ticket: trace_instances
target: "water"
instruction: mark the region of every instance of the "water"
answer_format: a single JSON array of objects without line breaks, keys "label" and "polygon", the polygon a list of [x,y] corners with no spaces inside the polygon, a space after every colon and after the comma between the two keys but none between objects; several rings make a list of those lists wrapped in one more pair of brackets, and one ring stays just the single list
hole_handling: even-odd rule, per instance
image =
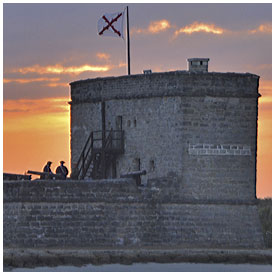
[{"label": "water", "polygon": [[27,268],[22,268],[4,269],[4,271],[19,272],[272,272],[272,265],[266,265],[244,264],[215,264],[185,263],[136,263],[129,265],[116,264],[98,265],[85,265],[80,267],[72,266],[43,267]]}]

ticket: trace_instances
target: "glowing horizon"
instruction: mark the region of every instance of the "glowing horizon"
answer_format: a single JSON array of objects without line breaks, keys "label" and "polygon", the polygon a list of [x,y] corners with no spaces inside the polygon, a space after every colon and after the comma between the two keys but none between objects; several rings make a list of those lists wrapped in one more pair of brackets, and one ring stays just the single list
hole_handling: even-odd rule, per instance
[{"label": "glowing horizon", "polygon": [[263,24],[262,24],[255,29],[249,31],[251,34],[260,33],[258,32],[263,33],[270,33],[271,35],[272,31],[272,25],[269,23],[265,23]]},{"label": "glowing horizon", "polygon": [[18,72],[22,74],[34,73],[39,74],[77,74],[75,75],[85,72],[90,72],[88,71],[95,72],[105,72],[110,70],[110,66],[107,65],[103,66],[96,66],[85,64],[86,65],[76,66],[69,66],[67,67],[60,64],[58,64],[50,66],[41,66],[36,64],[32,66],[15,69],[11,72]]}]

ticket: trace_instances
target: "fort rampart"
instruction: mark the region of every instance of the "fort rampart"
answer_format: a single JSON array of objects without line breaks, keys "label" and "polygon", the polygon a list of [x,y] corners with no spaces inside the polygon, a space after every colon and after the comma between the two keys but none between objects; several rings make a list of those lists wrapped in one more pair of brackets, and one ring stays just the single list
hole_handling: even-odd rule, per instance
[{"label": "fort rampart", "polygon": [[231,97],[258,97],[258,84],[259,76],[248,73],[221,73],[215,72],[199,73],[184,71],[175,71],[170,72],[154,73],[146,75],[142,74],[138,75],[99,78],[75,81],[70,84],[73,89],[71,95],[72,103],[95,102],[101,102],[102,100],[123,99],[132,99],[169,96],[182,96],[195,97],[200,96]]},{"label": "fort rampart", "polygon": [[105,102],[106,108],[105,121],[106,129],[121,129],[125,132],[124,153],[117,158],[116,165],[116,175],[138,170],[146,170],[147,174],[143,179],[144,185],[148,180],[174,176],[178,177],[180,186],[178,190],[184,199],[228,199],[241,198],[245,200],[256,197],[256,168],[257,134],[258,90],[259,77],[252,74],[194,72],[182,71],[155,73],[144,75],[137,75],[101,78],[82,80],[71,83],[71,156],[72,168],[77,161],[91,131],[101,130],[102,124],[101,101]]},{"label": "fort rampart", "polygon": [[[251,201],[215,201],[184,201],[176,192],[176,179],[163,179],[164,182],[149,182],[148,187],[138,187],[134,181],[130,179],[87,181],[9,181],[4,182],[4,248],[49,248],[53,247],[64,248],[76,247],[83,248],[128,248],[152,247],[215,248],[264,248],[262,231],[257,212],[257,206]],[[165,189],[158,188],[166,185]]]},{"label": "fort rampart", "polygon": [[[96,249],[117,250],[124,251],[142,249],[146,253],[151,249],[165,253],[165,249],[178,248],[188,254],[193,249],[198,249],[200,255],[205,254],[200,249],[220,251],[246,249],[249,256],[252,250],[264,248],[264,241],[256,203],[257,123],[258,118],[259,76],[247,73],[208,73],[208,59],[195,59],[189,59],[189,71],[180,71],[82,80],[71,83],[71,153],[72,179],[64,181],[43,180],[25,181],[4,181],[4,247],[10,256],[18,248],[39,249],[80,249],[90,251]],[[146,174],[141,177],[141,185],[134,180],[120,178],[121,175],[139,173],[145,170]]]}]

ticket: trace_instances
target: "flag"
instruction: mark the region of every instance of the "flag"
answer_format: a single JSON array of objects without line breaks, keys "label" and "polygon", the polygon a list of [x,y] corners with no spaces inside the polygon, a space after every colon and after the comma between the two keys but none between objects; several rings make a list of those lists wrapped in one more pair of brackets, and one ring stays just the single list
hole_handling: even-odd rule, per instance
[{"label": "flag", "polygon": [[120,37],[124,39],[124,10],[123,12],[119,12],[110,14],[107,13],[105,14],[99,19],[98,24],[98,34],[101,36],[107,36]]}]

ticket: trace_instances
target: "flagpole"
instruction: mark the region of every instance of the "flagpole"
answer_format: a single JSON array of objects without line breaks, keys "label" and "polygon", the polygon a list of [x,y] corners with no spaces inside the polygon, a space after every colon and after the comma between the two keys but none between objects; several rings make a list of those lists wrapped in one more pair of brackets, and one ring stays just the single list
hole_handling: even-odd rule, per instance
[{"label": "flagpole", "polygon": [[128,5],[127,8],[127,45],[128,61],[128,75],[132,74],[130,72],[130,42],[129,27],[129,18]]}]

